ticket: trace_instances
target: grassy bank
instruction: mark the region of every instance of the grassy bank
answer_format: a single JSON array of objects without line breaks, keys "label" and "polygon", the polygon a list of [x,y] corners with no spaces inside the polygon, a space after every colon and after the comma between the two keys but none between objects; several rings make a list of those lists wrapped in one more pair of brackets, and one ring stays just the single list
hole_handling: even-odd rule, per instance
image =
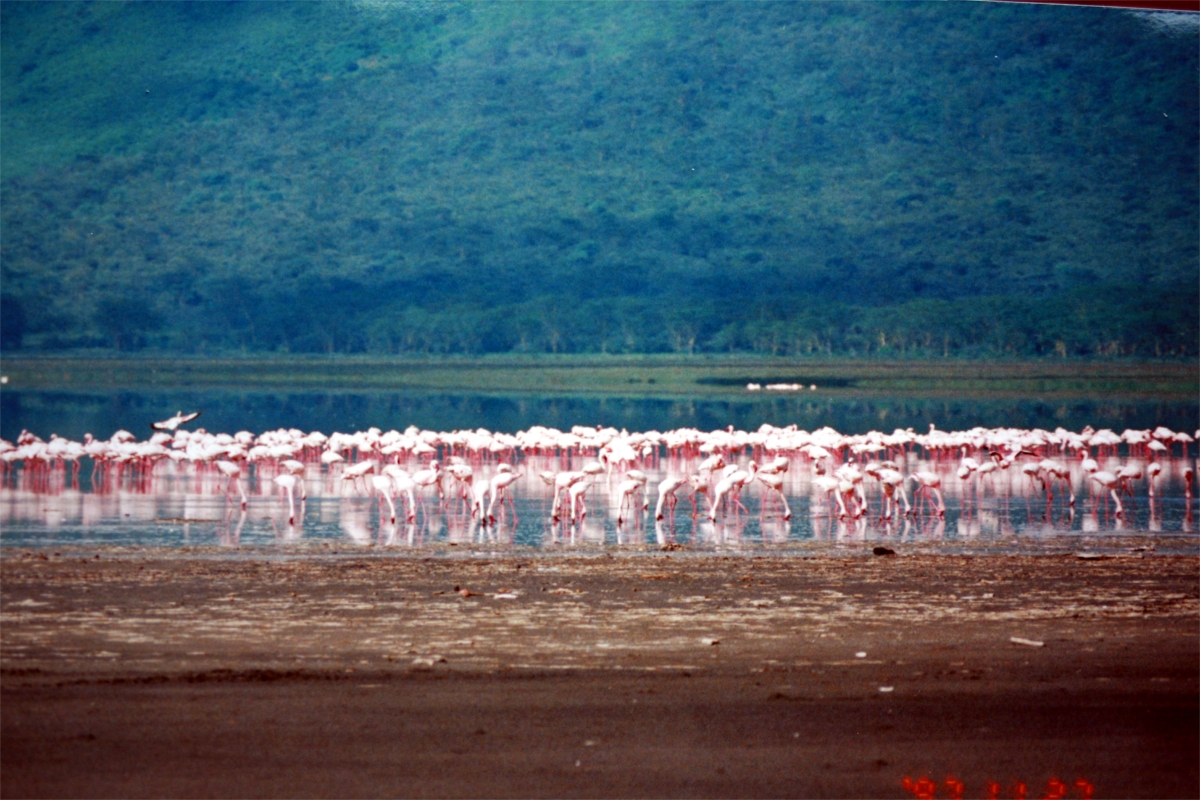
[{"label": "grassy bank", "polygon": [[2,366],[8,390],[71,391],[75,390],[177,388],[291,388],[362,390],[406,390],[586,394],[730,396],[746,395],[745,383],[786,382],[818,387],[804,391],[844,396],[896,394],[915,396],[1089,398],[1189,401],[1196,398],[1200,374],[1197,363],[1133,361],[911,361],[783,360],[664,356],[626,357],[501,357],[450,359],[394,359],[343,357],[258,357],[210,359],[169,357],[5,357]]}]

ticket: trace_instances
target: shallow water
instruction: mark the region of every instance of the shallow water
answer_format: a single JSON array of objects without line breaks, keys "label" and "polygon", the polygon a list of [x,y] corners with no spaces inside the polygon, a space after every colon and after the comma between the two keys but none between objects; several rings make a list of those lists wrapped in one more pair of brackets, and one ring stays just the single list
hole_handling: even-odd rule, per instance
[{"label": "shallow water", "polygon": [[23,428],[47,438],[51,433],[78,440],[87,432],[104,439],[123,428],[143,438],[150,434],[149,424],[183,410],[202,410],[203,416],[193,425],[212,431],[265,431],[282,427],[326,432],[364,430],[371,426],[402,430],[411,425],[430,430],[485,429],[510,433],[539,425],[567,430],[576,425],[598,425],[640,431],[693,427],[705,431],[728,427],[753,431],[764,423],[813,430],[827,426],[847,435],[909,427],[922,434],[933,424],[940,430],[965,430],[978,426],[1081,430],[1089,425],[1096,429],[1151,429],[1160,425],[1191,433],[1200,423],[1200,404],[1193,402],[1018,398],[855,397],[818,392],[784,393],[747,393],[741,397],[677,397],[557,395],[532,391],[526,394],[462,392],[378,391],[373,392],[200,390],[67,392],[2,389],[0,393],[0,437],[13,442]]},{"label": "shallow water", "polygon": [[[226,498],[223,480],[215,470],[164,464],[146,481],[128,478],[97,491],[90,485],[86,464],[78,482],[60,473],[36,485],[23,476],[9,481],[0,492],[0,548],[51,548],[74,552],[102,547],[209,548],[226,555],[263,550],[285,556],[327,552],[426,552],[460,546],[466,550],[591,551],[683,548],[700,553],[791,552],[800,555],[829,548],[867,551],[875,545],[971,552],[1117,551],[1200,552],[1200,539],[1184,497],[1183,469],[1196,466],[1193,458],[1166,459],[1152,500],[1145,480],[1133,483],[1134,496],[1124,496],[1125,515],[1117,516],[1111,496],[1091,492],[1077,463],[1071,465],[1074,508],[1060,492],[1051,502],[1016,466],[980,480],[959,481],[954,472],[958,461],[927,461],[911,456],[903,471],[933,470],[942,475],[946,514],[937,517],[927,501],[919,501],[915,515],[881,519],[882,499],[877,487],[867,478],[868,511],[860,517],[837,517],[826,498],[813,490],[810,464],[794,462],[783,487],[792,517],[785,519],[779,500],[767,497],[764,486],[753,483],[742,496],[743,509],[723,510],[710,522],[707,501],[700,497],[698,516],[681,490],[675,516],[655,523],[656,485],[667,474],[686,474],[694,465],[663,460],[646,471],[649,477],[648,509],[623,510],[617,488],[620,477],[599,475],[585,495],[587,513],[581,521],[551,521],[552,490],[536,475],[541,469],[579,467],[540,457],[523,459],[511,504],[496,510],[496,523],[484,525],[446,483],[450,499],[441,504],[431,489],[418,500],[413,520],[407,523],[403,505],[397,500],[398,521],[392,522],[387,506],[361,482],[356,485],[314,463],[305,477],[308,498],[289,511],[288,500],[271,479],[275,473],[264,467],[246,483],[247,509]],[[495,465],[476,465],[476,481],[490,477]],[[1115,471],[1116,459],[1100,466]]]}]

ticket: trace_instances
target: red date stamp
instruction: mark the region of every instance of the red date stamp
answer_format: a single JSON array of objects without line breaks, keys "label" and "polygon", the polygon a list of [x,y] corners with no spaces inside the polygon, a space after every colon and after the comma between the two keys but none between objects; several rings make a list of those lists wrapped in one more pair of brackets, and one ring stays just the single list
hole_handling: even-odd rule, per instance
[{"label": "red date stamp", "polygon": [[[1037,798],[1044,800],[1093,800],[1095,788],[1090,781],[1080,778],[1069,784],[1057,778],[1051,778],[1043,791],[1036,791],[1031,796],[1029,785],[1020,781],[1006,785],[993,781],[983,783],[981,797],[991,800],[1033,800]],[[967,785],[953,777],[948,777],[940,784],[928,777],[913,778],[906,775],[900,783],[903,789],[919,800],[935,800],[940,797],[949,800],[964,800]]]}]

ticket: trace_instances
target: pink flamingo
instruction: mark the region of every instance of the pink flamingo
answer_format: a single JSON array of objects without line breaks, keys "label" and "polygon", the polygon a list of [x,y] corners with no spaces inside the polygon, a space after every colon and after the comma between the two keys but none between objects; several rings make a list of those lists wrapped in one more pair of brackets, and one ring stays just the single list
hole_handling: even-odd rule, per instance
[{"label": "pink flamingo", "polygon": [[941,479],[936,473],[925,471],[919,471],[912,474],[909,478],[918,484],[917,490],[922,492],[928,502],[928,496],[931,492],[936,498],[937,502],[937,515],[944,518],[945,512],[945,508],[943,499],[940,491]]},{"label": "pink flamingo", "polygon": [[1090,479],[1100,484],[1103,488],[1108,489],[1116,504],[1116,516],[1121,517],[1125,514],[1119,497],[1116,491],[1120,483],[1118,476],[1108,471],[1098,471],[1091,475]]}]

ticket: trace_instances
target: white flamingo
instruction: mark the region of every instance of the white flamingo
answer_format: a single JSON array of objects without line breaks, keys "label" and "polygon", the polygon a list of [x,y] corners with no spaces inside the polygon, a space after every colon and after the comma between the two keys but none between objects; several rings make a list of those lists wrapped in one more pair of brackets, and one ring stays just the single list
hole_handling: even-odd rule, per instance
[{"label": "white flamingo", "polygon": [[[755,478],[761,482],[777,495],[782,503],[784,510],[783,519],[787,520],[791,518],[791,512],[782,489],[784,483],[784,479],[782,475],[776,472],[766,472],[761,470],[756,473]],[[768,497],[773,496],[768,492]]]},{"label": "white flamingo", "polygon": [[294,493],[296,483],[296,477],[288,472],[274,477],[274,482],[286,492],[288,502],[289,514],[288,521],[289,525],[295,524],[295,516]]},{"label": "white flamingo", "polygon": [[216,466],[221,473],[225,476],[227,480],[225,492],[227,499],[231,500],[230,490],[232,486],[236,485],[241,497],[241,509],[247,508],[247,499],[240,480],[242,470],[240,466],[233,462],[225,460],[216,461]]},{"label": "white flamingo", "polygon": [[391,498],[391,493],[394,489],[394,485],[391,479],[388,475],[373,475],[371,478],[371,484],[382,500],[386,501],[390,511],[390,521],[394,524],[396,520],[396,511],[395,506]]},{"label": "white flamingo", "polygon": [[1124,514],[1124,510],[1116,490],[1120,484],[1120,480],[1117,475],[1105,470],[1106,471],[1098,471],[1090,476],[1090,479],[1109,491],[1116,504],[1116,515],[1121,518]]},{"label": "white flamingo", "polygon": [[688,478],[679,476],[671,476],[660,482],[658,488],[658,499],[656,504],[655,515],[656,522],[664,519],[664,506],[673,519],[675,507],[678,501],[676,493],[679,489],[688,483]]},{"label": "white flamingo", "polygon": [[513,525],[517,525],[517,516],[512,498],[508,494],[507,489],[524,474],[508,471],[502,471],[493,476],[490,483],[491,500],[488,507],[487,516],[488,520],[494,523],[496,518],[492,511],[499,498],[502,511],[504,498],[509,499],[513,517]]}]

